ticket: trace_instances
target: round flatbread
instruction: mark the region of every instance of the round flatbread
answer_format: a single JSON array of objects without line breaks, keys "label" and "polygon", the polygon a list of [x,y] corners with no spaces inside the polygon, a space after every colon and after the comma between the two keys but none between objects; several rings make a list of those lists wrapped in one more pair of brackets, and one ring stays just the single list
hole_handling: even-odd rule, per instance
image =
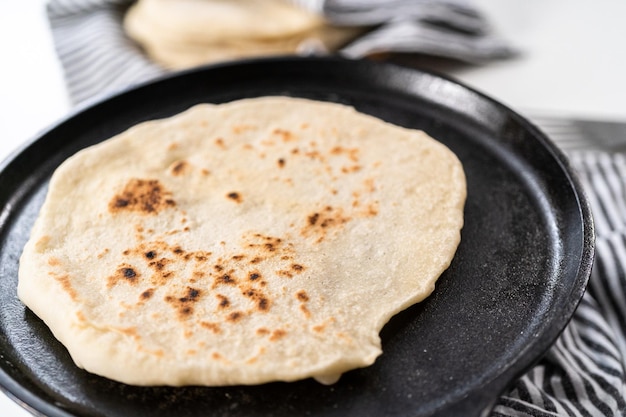
[{"label": "round flatbread", "polygon": [[18,295],[50,328],[56,337],[66,346],[77,365],[89,371],[122,382],[139,385],[223,385],[289,381],[312,377],[331,383],[343,372],[372,364],[381,353],[379,331],[394,314],[430,295],[439,276],[449,265],[460,242],[466,187],[462,165],[449,149],[423,132],[395,126],[339,104],[284,97],[263,97],[217,105],[201,104],[170,118],[142,123],[107,141],[76,153],[55,170],[46,198],[20,261]]},{"label": "round flatbread", "polygon": [[213,62],[239,58],[300,53],[333,51],[362,32],[363,28],[346,28],[329,25],[320,15],[280,0],[140,0],[131,6],[124,18],[124,29],[128,36],[140,44],[151,59],[167,68],[178,69]]}]

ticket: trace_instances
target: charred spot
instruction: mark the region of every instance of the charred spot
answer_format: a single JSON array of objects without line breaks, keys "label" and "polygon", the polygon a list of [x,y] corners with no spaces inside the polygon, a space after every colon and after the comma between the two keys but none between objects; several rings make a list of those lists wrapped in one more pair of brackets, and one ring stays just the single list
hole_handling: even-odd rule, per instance
[{"label": "charred spot", "polygon": [[239,311],[236,311],[231,313],[227,316],[227,320],[232,322],[236,322],[243,318],[243,313]]},{"label": "charred spot", "polygon": [[123,277],[131,281],[135,281],[134,280],[137,276],[137,272],[132,268],[128,267],[126,268],[122,268]]},{"label": "charred spot", "polygon": [[258,308],[263,311],[267,311],[269,308],[269,301],[268,299],[263,297],[258,300],[257,303]]},{"label": "charred spot", "polygon": [[255,302],[258,310],[265,311],[269,310],[270,305],[270,301],[260,290],[249,288],[242,291],[242,294]]},{"label": "charred spot", "polygon": [[264,260],[263,259],[263,258],[258,257],[254,257],[254,258],[250,260],[251,265],[252,264],[256,264]]},{"label": "charred spot", "polygon": [[200,290],[193,288],[189,287],[188,286],[186,295],[180,298],[179,297],[179,301],[185,303],[190,302],[194,302],[198,300],[201,294]]},{"label": "charred spot", "polygon": [[331,206],[327,206],[321,211],[316,212],[306,217],[306,222],[301,230],[302,235],[310,237],[317,237],[316,241],[319,243],[327,237],[329,234],[334,232],[330,229],[338,230],[351,219],[344,214],[344,210],[341,208],[334,208]]},{"label": "charred spot", "polygon": [[303,302],[307,302],[309,301],[309,297],[305,291],[303,290],[301,290],[296,293],[296,297],[299,301]]},{"label": "charred spot", "polygon": [[226,308],[230,306],[230,301],[226,296],[219,294],[217,296],[218,300],[218,304],[219,308]]},{"label": "charred spot", "polygon": [[277,160],[277,164],[279,168],[283,168],[285,166],[286,162],[284,158],[280,158]]},{"label": "charred spot", "polygon": [[193,303],[197,301],[201,295],[201,291],[190,287],[188,287],[185,294],[181,297],[175,297],[171,295],[164,296],[164,300],[168,303],[170,303],[177,313],[179,319],[188,319],[190,315],[194,313]]},{"label": "charred spot", "polygon": [[254,281],[255,281],[262,277],[261,276],[258,272],[250,272],[248,276],[249,280]]},{"label": "charred spot", "polygon": [[219,264],[215,264],[213,267],[215,270],[219,272],[224,270],[224,266],[223,266]]},{"label": "charred spot", "polygon": [[122,208],[127,207],[130,203],[131,202],[127,199],[118,197],[119,198],[116,198],[114,203],[114,207],[118,208]]},{"label": "charred spot", "polygon": [[241,195],[237,192],[231,192],[227,194],[227,196],[228,198],[238,203],[239,203],[243,200],[242,199]]},{"label": "charred spot", "polygon": [[293,278],[293,274],[291,271],[287,270],[277,270],[276,273],[279,276],[287,278]]},{"label": "charred spot", "polygon": [[235,280],[231,275],[227,274],[223,274],[216,279],[216,283],[221,284],[225,284],[229,285],[231,284],[235,284]]},{"label": "charred spot", "polygon": [[176,176],[183,174],[188,166],[188,163],[185,161],[178,161],[174,163],[173,163],[171,167],[170,168],[171,173]]},{"label": "charred spot", "polygon": [[134,284],[138,281],[139,273],[130,265],[124,264],[119,266],[115,273],[107,279],[109,288],[117,284],[121,281],[126,282],[130,284]]},{"label": "charred spot", "polygon": [[174,254],[179,255],[184,254],[185,251],[179,246],[176,246],[172,251]]},{"label": "charred spot", "polygon": [[154,251],[149,251],[144,254],[144,256],[148,259],[154,259],[157,255],[158,254]]},{"label": "charred spot", "polygon": [[147,179],[131,179],[124,187],[120,194],[114,196],[109,205],[109,210],[114,213],[123,210],[138,212],[145,214],[154,214],[169,206],[174,206],[175,202],[171,198],[171,193],[164,188],[158,180]]},{"label": "charred spot", "polygon": [[292,264],[291,266],[292,270],[297,271],[295,272],[300,272],[304,270],[304,267],[302,265],[298,264]]},{"label": "charred spot", "polygon": [[167,259],[166,258],[162,258],[156,261],[153,261],[149,263],[149,266],[155,268],[153,269],[159,270],[159,271],[164,269],[167,263]]},{"label": "charred spot", "polygon": [[245,255],[235,255],[231,257],[233,258],[232,259],[236,261],[239,261],[245,258]]},{"label": "charred spot", "polygon": [[147,300],[151,298],[154,294],[154,289],[150,288],[141,293],[140,296],[141,300]]}]

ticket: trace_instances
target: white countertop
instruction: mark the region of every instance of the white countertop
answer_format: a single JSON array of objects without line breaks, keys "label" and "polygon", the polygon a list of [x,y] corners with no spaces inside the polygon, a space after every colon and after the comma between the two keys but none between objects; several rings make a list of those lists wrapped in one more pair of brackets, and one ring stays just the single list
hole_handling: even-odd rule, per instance
[{"label": "white countertop", "polygon": [[[518,58],[478,67],[459,67],[449,70],[449,74],[501,101],[519,111],[626,120],[626,106],[623,99],[626,94],[626,48],[622,45],[626,37],[626,25],[622,22],[626,12],[626,2],[621,0],[476,0],[491,20],[498,31],[523,52]],[[4,61],[0,68],[0,158],[3,159],[22,144],[69,112],[70,104],[66,93],[61,69],[55,54],[44,11],[44,0],[17,1],[13,0],[0,0],[0,49]],[[7,417],[26,417],[31,415],[4,395],[0,394],[0,415]]]}]

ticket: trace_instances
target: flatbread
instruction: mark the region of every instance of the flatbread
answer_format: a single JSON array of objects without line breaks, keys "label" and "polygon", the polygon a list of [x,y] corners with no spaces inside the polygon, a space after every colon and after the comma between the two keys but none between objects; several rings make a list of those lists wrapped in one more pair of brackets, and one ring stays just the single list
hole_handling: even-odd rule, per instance
[{"label": "flatbread", "polygon": [[292,54],[313,51],[324,52],[333,51],[363,32],[363,28],[338,27],[328,24],[322,16],[281,0],[140,0],[131,6],[124,18],[124,29],[128,36],[140,44],[151,59],[167,68],[180,69],[207,63],[247,57]]},{"label": "flatbread", "polygon": [[288,97],[263,97],[217,105],[201,104],[170,118],[142,123],[109,140],[78,152],[54,171],[46,198],[20,260],[18,297],[43,320],[66,347],[79,368],[122,382],[137,385],[209,385],[256,384],[272,381],[292,381],[312,377],[328,384],[350,369],[371,365],[381,353],[380,330],[393,315],[430,295],[439,276],[449,266],[460,240],[466,189],[463,166],[448,148],[420,131],[397,127],[343,105]]}]

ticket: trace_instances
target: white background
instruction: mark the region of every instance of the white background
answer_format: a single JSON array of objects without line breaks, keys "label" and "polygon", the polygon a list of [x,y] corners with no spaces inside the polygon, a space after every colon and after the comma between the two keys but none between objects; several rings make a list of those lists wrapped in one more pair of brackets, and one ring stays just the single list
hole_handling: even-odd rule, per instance
[{"label": "white background", "polygon": [[[626,24],[622,21],[626,15],[626,0],[476,0],[498,31],[523,52],[518,58],[478,67],[447,69],[451,75],[488,94],[521,112],[556,114],[626,121]],[[65,88],[61,69],[55,54],[44,10],[44,0],[0,0],[0,148],[0,159],[4,158],[38,133],[68,113],[71,107]],[[27,417],[29,413],[0,393],[0,415],[4,417]]]}]

